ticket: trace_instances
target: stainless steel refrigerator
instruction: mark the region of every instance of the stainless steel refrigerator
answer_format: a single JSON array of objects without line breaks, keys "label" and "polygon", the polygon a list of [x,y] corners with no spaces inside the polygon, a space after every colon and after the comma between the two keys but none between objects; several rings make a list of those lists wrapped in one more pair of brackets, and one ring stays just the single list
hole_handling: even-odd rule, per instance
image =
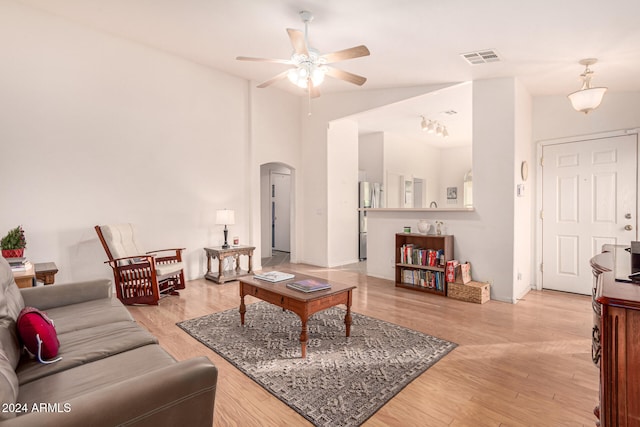
[{"label": "stainless steel refrigerator", "polygon": [[[359,259],[364,261],[367,257],[367,211],[358,210],[359,218]],[[370,182],[359,182],[359,197],[358,208],[372,208],[372,187]]]}]

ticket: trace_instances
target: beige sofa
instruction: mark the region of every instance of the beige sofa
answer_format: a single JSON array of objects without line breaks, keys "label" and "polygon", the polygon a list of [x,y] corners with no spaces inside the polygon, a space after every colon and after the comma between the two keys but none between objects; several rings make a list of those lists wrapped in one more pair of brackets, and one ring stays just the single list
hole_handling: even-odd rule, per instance
[{"label": "beige sofa", "polygon": [[[122,303],[112,296],[110,280],[103,280],[20,289],[15,284],[11,270],[5,259],[0,257],[0,426],[112,426],[121,425],[144,426],[212,426],[217,377],[217,368],[205,357],[177,362],[159,346],[156,338],[137,324]],[[41,364],[26,352],[21,352],[16,329],[17,316],[24,305],[42,309],[54,321],[60,344],[60,361],[50,364]]]}]

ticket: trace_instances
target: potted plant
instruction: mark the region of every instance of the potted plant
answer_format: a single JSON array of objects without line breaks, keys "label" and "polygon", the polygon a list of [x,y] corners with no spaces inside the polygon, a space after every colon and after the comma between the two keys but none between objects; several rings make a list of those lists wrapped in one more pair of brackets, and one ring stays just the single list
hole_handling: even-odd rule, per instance
[{"label": "potted plant", "polygon": [[26,241],[22,225],[10,230],[0,241],[0,247],[2,250],[2,256],[6,258],[22,257],[26,246]]}]

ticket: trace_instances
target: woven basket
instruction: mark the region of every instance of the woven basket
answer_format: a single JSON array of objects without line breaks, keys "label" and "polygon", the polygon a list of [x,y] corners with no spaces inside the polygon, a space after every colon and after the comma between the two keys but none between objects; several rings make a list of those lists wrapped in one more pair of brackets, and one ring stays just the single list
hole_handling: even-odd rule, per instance
[{"label": "woven basket", "polygon": [[448,287],[447,296],[459,300],[482,304],[490,300],[490,284],[480,282],[472,281],[466,284],[454,283],[448,283]]}]

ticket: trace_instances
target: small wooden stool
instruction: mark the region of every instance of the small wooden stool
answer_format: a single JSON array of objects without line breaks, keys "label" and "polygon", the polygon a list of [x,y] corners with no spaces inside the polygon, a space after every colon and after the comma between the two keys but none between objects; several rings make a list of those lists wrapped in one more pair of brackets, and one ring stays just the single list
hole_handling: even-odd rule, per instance
[{"label": "small wooden stool", "polygon": [[48,262],[44,263],[34,263],[35,273],[36,279],[43,282],[46,285],[54,284],[55,275],[58,271],[56,264],[52,262]]}]

